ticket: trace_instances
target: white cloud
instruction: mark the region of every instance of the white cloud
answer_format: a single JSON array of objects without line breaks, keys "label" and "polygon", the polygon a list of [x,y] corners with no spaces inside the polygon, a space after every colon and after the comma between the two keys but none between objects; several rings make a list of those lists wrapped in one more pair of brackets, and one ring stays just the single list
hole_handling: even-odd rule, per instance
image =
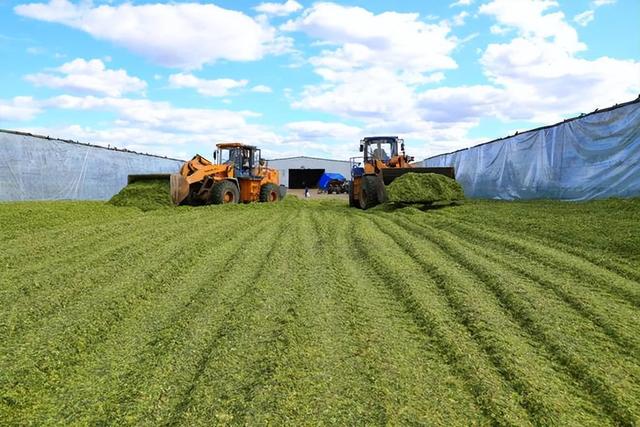
[{"label": "white cloud", "polygon": [[575,16],[573,20],[578,24],[582,26],[586,26],[589,23],[594,19],[594,10],[587,10]]},{"label": "white cloud", "polygon": [[348,69],[360,67],[377,66],[393,69],[404,69],[422,72],[440,69],[451,69],[457,66],[450,55],[456,45],[454,37],[449,36],[450,26],[444,21],[437,24],[429,24],[422,21],[417,13],[407,13],[387,12],[376,14],[360,7],[343,6],[333,3],[316,3],[300,17],[289,21],[280,28],[286,31],[297,31],[302,32],[329,45],[338,46],[333,50],[325,50],[312,60],[313,65],[329,67],[335,69]]},{"label": "white cloud", "polygon": [[504,114],[509,118],[535,120],[542,122],[554,121],[566,114],[591,110],[596,106],[606,106],[631,98],[640,91],[640,63],[632,60],[621,60],[605,57],[589,60],[578,58],[557,45],[524,38],[517,38],[506,44],[490,44],[481,59],[486,74],[491,81],[504,88],[509,95],[510,105],[505,107]]},{"label": "white cloud", "polygon": [[554,44],[569,52],[576,52],[586,49],[585,45],[579,41],[576,30],[566,22],[564,14],[559,11],[544,13],[551,9],[556,8],[559,4],[554,0],[494,0],[486,4],[480,5],[479,13],[493,16],[500,25],[516,28],[523,37],[533,38],[543,41],[547,38],[552,38]]},{"label": "white cloud", "polygon": [[271,87],[264,85],[257,85],[251,88],[252,93],[253,92],[260,93],[272,93],[273,91]]},{"label": "white cloud", "polygon": [[294,0],[288,0],[284,3],[271,3],[273,2],[262,3],[254,8],[257,12],[263,13],[267,15],[282,16],[290,15],[290,14],[302,9],[302,5]]},{"label": "white cloud", "polygon": [[0,99],[0,122],[7,121],[27,121],[32,119],[41,112],[41,109],[36,101],[31,97],[18,96],[10,100]]},{"label": "white cloud", "polygon": [[480,117],[487,116],[496,116],[505,102],[506,95],[503,90],[490,85],[478,85],[474,86],[443,87],[429,90],[418,95],[418,103],[422,116],[433,122],[444,123],[457,123],[466,122],[477,123]]},{"label": "white cloud", "polygon": [[136,77],[129,76],[124,69],[112,70],[106,68],[104,63],[98,59],[87,60],[80,58],[68,62],[57,68],[53,69],[54,73],[38,73],[25,76],[26,80],[38,86],[44,86],[79,93],[85,93],[104,94],[110,96],[118,96],[131,92],[143,92],[147,86],[146,82]]},{"label": "white cloud", "polygon": [[465,21],[465,19],[469,16],[469,12],[463,11],[453,17],[452,22],[454,26],[460,26],[464,25]]},{"label": "white cloud", "polygon": [[251,111],[241,111],[219,110],[199,108],[177,108],[167,102],[151,101],[144,99],[139,99],[89,96],[81,97],[66,95],[62,95],[43,101],[43,106],[62,109],[106,111],[115,112],[118,116],[117,123],[147,127],[153,129],[171,130],[190,133],[205,132],[213,132],[235,133],[247,128],[246,118],[259,116],[259,114]]},{"label": "white cloud", "polygon": [[[92,127],[93,137],[80,139],[130,148],[145,146],[144,152],[178,155],[178,150],[184,150],[179,144],[189,144],[188,155],[192,156],[195,152],[210,153],[215,143],[223,141],[249,141],[260,146],[276,148],[282,141],[282,137],[265,126],[254,124],[249,121],[261,115],[252,111],[232,111],[227,109],[185,108],[177,107],[168,102],[152,101],[145,99],[62,95],[40,101],[39,106],[43,109],[59,109],[79,111],[90,111],[95,114],[108,113],[108,118],[114,113],[116,118],[109,124],[105,124],[101,132]],[[127,139],[127,135],[136,135],[135,139]],[[175,146],[162,148],[164,143]],[[113,136],[108,135],[113,131]]]},{"label": "white cloud", "polygon": [[490,31],[492,34],[499,35],[503,35],[507,34],[510,30],[509,28],[498,25],[493,25],[490,27]]},{"label": "white cloud", "polygon": [[473,2],[473,0],[459,0],[451,4],[450,5],[449,7],[468,6],[472,4]]},{"label": "white cloud", "polygon": [[178,73],[169,76],[169,82],[172,87],[177,88],[193,88],[201,95],[213,97],[224,97],[230,95],[230,91],[234,89],[243,87],[247,85],[248,80],[236,80],[227,78],[219,79],[202,79],[188,73]]},{"label": "white cloud", "polygon": [[[488,83],[469,86],[424,88],[419,85],[444,81],[442,70],[427,76],[421,66],[406,68],[379,65],[369,60],[369,43],[381,52],[393,43],[384,32],[370,30],[371,25],[357,25],[343,29],[338,18],[327,24],[308,11],[289,28],[304,28],[307,33],[325,43],[336,44],[338,48],[310,59],[316,73],[322,77],[322,83],[305,87],[298,98],[292,101],[292,107],[333,114],[361,122],[364,133],[397,133],[413,141],[424,141],[416,151],[425,155],[465,146],[478,141],[468,138],[469,130],[479,125],[483,118],[492,117],[503,121],[522,120],[538,124],[552,123],[567,116],[620,102],[634,97],[640,90],[640,62],[603,57],[590,60],[579,58],[577,54],[587,48],[561,12],[552,10],[558,5],[555,1],[497,0],[481,5],[481,12],[497,20],[490,30],[496,34],[514,33],[514,38],[505,43],[489,45],[481,52],[480,62]],[[349,21],[358,22],[356,18],[349,16]],[[378,16],[364,13],[365,17]]]},{"label": "white cloud", "polygon": [[325,112],[348,118],[356,118],[370,123],[381,119],[391,120],[402,117],[417,117],[413,111],[415,103],[414,87],[443,80],[445,75],[439,70],[455,68],[457,63],[450,56],[456,45],[456,40],[449,35],[450,27],[445,21],[435,24],[428,24],[419,19],[419,14],[388,12],[374,14],[360,7],[348,7],[330,3],[317,3],[300,17],[285,24],[283,28],[288,31],[301,31],[309,35],[328,48],[309,60],[316,73],[322,77],[323,83],[305,87],[300,99],[292,101],[292,107]]},{"label": "white cloud", "polygon": [[14,9],[17,14],[44,21],[60,23],[85,32],[98,39],[112,42],[163,66],[193,69],[223,59],[234,61],[248,61],[260,59],[267,53],[285,51],[291,40],[276,36],[276,30],[263,21],[256,20],[238,11],[225,9],[210,3],[131,4],[125,3],[114,6],[105,4],[95,5],[90,2],[73,3],[67,0],[50,0],[49,3],[35,3],[18,5]]},{"label": "white cloud", "polygon": [[577,52],[587,47],[578,40],[576,31],[565,21],[564,15],[557,12],[547,13],[548,9],[557,6],[556,2],[543,0],[529,2],[520,8],[522,1],[496,0],[481,6],[480,11],[495,17],[500,32],[514,30],[518,35],[507,43],[489,44],[481,55],[480,63],[491,85],[480,85],[465,87],[443,87],[429,90],[418,95],[418,107],[423,118],[439,121],[457,121],[476,122],[482,117],[496,117],[503,120],[526,120],[541,123],[549,123],[582,111],[590,111],[597,106],[603,107],[632,98],[640,91],[640,63],[632,60],[621,60],[605,57],[588,60],[577,57]]},{"label": "white cloud", "polygon": [[318,71],[329,84],[308,87],[303,91],[301,100],[291,103],[294,108],[306,109],[336,114],[346,117],[365,119],[400,116],[411,110],[413,105],[413,92],[395,73],[384,68],[375,67],[364,70],[334,72],[329,69],[319,69]]},{"label": "white cloud", "polygon": [[[292,101],[292,107],[338,115],[345,118],[357,120],[363,123],[361,135],[383,133],[392,133],[405,136],[408,141],[424,141],[412,147],[411,153],[416,156],[431,154],[442,147],[458,147],[470,141],[465,136],[469,128],[477,124],[477,120],[464,122],[450,122],[443,126],[426,116],[420,107],[418,94],[424,85],[443,81],[446,75],[441,71],[457,67],[451,52],[462,42],[451,35],[449,23],[443,20],[436,24],[427,24],[416,14],[389,12],[374,14],[362,8],[341,6],[330,3],[320,3],[305,11],[302,17],[288,22],[283,28],[290,31],[303,31],[327,48],[309,60],[315,71],[323,79],[322,83],[305,87],[298,99]],[[356,137],[348,138],[349,143],[344,152],[353,155]],[[464,11],[456,20],[460,25],[468,15]],[[391,27],[395,31],[385,31]]]},{"label": "white cloud", "polygon": [[594,0],[592,3],[592,8],[585,11],[579,14],[574,17],[574,21],[579,25],[584,26],[588,25],[590,22],[594,20],[595,16],[595,9],[605,5],[615,4],[617,0]]},{"label": "white cloud", "polygon": [[362,135],[362,129],[358,127],[352,126],[337,122],[307,121],[301,121],[297,122],[291,122],[286,125],[286,129],[290,131],[298,138],[307,140],[312,139],[322,140],[339,138],[340,139],[355,139]]}]

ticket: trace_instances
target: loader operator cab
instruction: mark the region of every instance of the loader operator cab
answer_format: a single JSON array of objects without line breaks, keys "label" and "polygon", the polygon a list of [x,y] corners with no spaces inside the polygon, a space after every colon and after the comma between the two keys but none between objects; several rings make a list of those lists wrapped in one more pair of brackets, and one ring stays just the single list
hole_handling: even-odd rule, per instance
[{"label": "loader operator cab", "polygon": [[215,163],[220,164],[233,165],[236,177],[251,177],[257,175],[258,167],[264,165],[264,161],[261,157],[261,150],[256,147],[237,143],[227,143],[223,144],[218,144],[213,156]]},{"label": "loader operator cab", "polygon": [[369,137],[365,138],[360,141],[360,150],[363,154],[364,162],[367,163],[378,160],[386,164],[391,159],[399,154],[398,147],[400,143],[400,151],[404,152],[404,141],[398,137],[392,136],[382,136],[380,137]]}]

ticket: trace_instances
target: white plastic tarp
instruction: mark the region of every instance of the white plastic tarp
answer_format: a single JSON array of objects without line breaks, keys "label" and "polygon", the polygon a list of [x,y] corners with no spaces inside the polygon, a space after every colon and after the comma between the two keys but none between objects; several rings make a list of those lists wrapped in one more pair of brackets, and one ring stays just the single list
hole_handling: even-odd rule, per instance
[{"label": "white plastic tarp", "polygon": [[422,165],[429,167],[454,166],[456,177],[468,197],[512,200],[517,199],[560,199],[577,201],[613,197],[640,197],[640,99],[627,104],[591,114],[550,127],[527,132],[501,140],[426,159]]},{"label": "white plastic tarp", "polygon": [[177,160],[63,141],[0,131],[0,200],[56,200],[65,199],[88,200],[107,200],[127,185],[127,175],[133,174],[176,173],[183,162]]}]

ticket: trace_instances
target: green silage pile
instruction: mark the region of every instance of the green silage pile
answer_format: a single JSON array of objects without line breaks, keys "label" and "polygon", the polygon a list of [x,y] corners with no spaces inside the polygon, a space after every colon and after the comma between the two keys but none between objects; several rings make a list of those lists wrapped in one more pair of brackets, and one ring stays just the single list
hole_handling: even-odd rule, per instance
[{"label": "green silage pile", "polygon": [[450,178],[440,174],[426,173],[407,173],[394,180],[387,188],[388,199],[392,202],[415,203],[450,202],[464,199],[464,193],[462,188],[458,182]]},{"label": "green silage pile", "polygon": [[127,207],[135,207],[144,211],[148,211],[171,206],[173,205],[170,195],[170,184],[168,180],[147,180],[134,182],[128,185],[110,199],[109,203],[116,206]]},{"label": "green silage pile", "polygon": [[640,419],[640,242],[640,199],[583,202],[549,201],[516,202],[471,200],[455,209],[422,210],[416,206],[362,212],[335,198],[300,200],[288,196],[284,202],[195,208],[159,209],[150,213],[93,202],[0,202],[0,426],[46,425],[356,425],[637,426]]}]

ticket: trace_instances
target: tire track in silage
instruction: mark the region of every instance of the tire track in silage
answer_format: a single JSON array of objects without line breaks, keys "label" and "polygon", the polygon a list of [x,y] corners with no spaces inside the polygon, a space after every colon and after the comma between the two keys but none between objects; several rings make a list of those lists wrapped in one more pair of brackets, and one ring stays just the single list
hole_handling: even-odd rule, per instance
[{"label": "tire track in silage", "polygon": [[[560,340],[557,332],[551,324],[546,325],[543,315],[539,314],[538,307],[551,308],[546,305],[527,300],[526,297],[536,285],[527,279],[519,277],[530,283],[529,288],[522,288],[524,294],[505,285],[519,283],[517,277],[509,278],[509,273],[500,265],[486,258],[483,251],[474,246],[463,252],[466,243],[460,238],[455,237],[457,243],[450,242],[451,236],[447,235],[446,230],[430,228],[431,233],[423,235],[455,259],[471,272],[495,294],[504,309],[512,312],[513,316],[524,330],[539,341],[547,351],[584,390],[587,394],[591,394],[596,402],[620,425],[633,425],[638,415],[638,404],[633,397],[640,394],[632,373],[638,370],[637,365],[631,365],[623,359],[617,359],[617,372],[612,372],[612,366],[604,366],[598,357],[593,356],[590,361],[584,360],[584,356],[589,354],[589,349],[577,354],[572,346],[567,346],[566,337]],[[601,340],[592,340],[591,344],[601,343]],[[560,314],[556,310],[554,318]],[[581,335],[575,338],[584,339]]]},{"label": "tire track in silage", "polygon": [[[92,266],[98,263],[104,264],[105,258],[117,256],[125,251],[138,247],[140,243],[148,240],[148,228],[138,226],[133,233],[129,234],[127,240],[113,244],[122,232],[118,230],[111,230],[100,237],[109,237],[86,245],[82,243],[78,246],[79,253],[65,254],[62,258],[51,257],[48,261],[42,264],[31,264],[33,260],[28,263],[16,263],[16,272],[6,271],[0,275],[0,281],[13,284],[3,289],[3,299],[11,299],[5,303],[10,309],[5,313],[15,313],[26,320],[36,318],[41,324],[49,316],[56,313],[60,309],[67,306],[69,301],[76,297],[83,295],[79,291],[87,287],[73,288],[59,286],[71,274],[80,275],[90,271]],[[62,242],[57,242],[58,247],[64,247]],[[77,239],[83,242],[84,236]],[[21,327],[16,324],[16,331]],[[79,254],[83,256],[78,259]]]},{"label": "tire track in silage", "polygon": [[[389,255],[393,252],[395,263],[402,254],[408,266],[413,262],[402,249],[395,244],[391,238],[377,228],[370,214],[362,213],[359,217],[367,223],[367,228],[356,233],[355,248],[362,257],[370,260],[369,264],[374,272],[381,277],[385,285],[392,293],[422,332],[428,337],[434,337],[438,349],[457,374],[461,376],[486,416],[490,418],[498,425],[530,425],[531,421],[529,414],[519,401],[516,392],[498,369],[479,351],[460,318],[456,318],[456,314],[449,311],[445,296],[434,282],[422,282],[420,288],[411,275],[410,271],[415,269],[400,268],[376,253],[386,251]],[[379,234],[376,238],[366,238],[366,233]],[[389,245],[383,243],[386,239],[391,245],[394,250],[389,250]],[[425,295],[418,296],[415,291],[422,291]]]},{"label": "tire track in silage", "polygon": [[[234,335],[238,332],[238,328],[247,328],[244,308],[253,306],[257,297],[259,279],[264,276],[265,268],[272,259],[276,251],[280,250],[283,237],[290,233],[288,226],[294,222],[299,212],[294,217],[282,217],[277,233],[270,243],[268,252],[257,263],[250,260],[245,261],[252,265],[250,278],[244,281],[244,290],[235,298],[227,304],[227,309],[221,318],[222,322],[216,328],[204,349],[199,352],[194,372],[186,382],[189,386],[180,394],[170,413],[170,417],[165,425],[172,425],[188,423],[190,407],[195,404],[194,396],[199,388],[204,386],[202,382],[206,379],[205,373],[218,352],[223,350],[223,340],[235,340]],[[239,388],[245,397],[251,390],[269,377],[273,369],[265,365],[260,378],[245,386],[233,384],[234,388]],[[258,359],[253,363],[261,363]]]},{"label": "tire track in silage", "polygon": [[[98,292],[103,292],[106,286],[90,286],[96,279],[95,274],[88,274],[98,265],[103,266],[98,272],[103,275],[110,271],[114,280],[123,270],[123,266],[141,262],[160,244],[150,237],[158,230],[173,236],[184,234],[184,230],[189,222],[176,221],[174,217],[166,217],[160,222],[156,216],[142,215],[133,226],[109,231],[109,240],[100,240],[98,245],[92,245],[92,250],[82,249],[83,256],[78,259],[78,254],[73,254],[68,257],[58,258],[52,257],[50,262],[18,272],[16,277],[9,275],[0,279],[20,283],[32,289],[37,284],[35,291],[28,292],[28,299],[13,298],[8,310],[2,314],[8,316],[4,322],[11,326],[11,336],[17,339],[21,337],[19,333],[24,329],[33,330],[41,325],[46,326],[51,318],[64,310],[69,310],[75,305],[81,304]],[[79,277],[73,282],[75,286],[66,285],[70,277]],[[131,228],[133,233],[127,233]]]},{"label": "tire track in silage", "polygon": [[[328,293],[326,297],[338,309],[333,313],[325,313],[324,316],[334,315],[341,323],[341,334],[342,352],[328,357],[343,359],[333,362],[342,373],[338,375],[348,380],[348,387],[354,387],[353,384],[361,384],[362,390],[351,390],[345,394],[358,396],[356,401],[351,403],[352,408],[346,408],[351,412],[355,406],[356,411],[370,422],[387,425],[391,419],[384,397],[376,383],[385,374],[368,356],[374,352],[370,342],[374,340],[370,322],[371,314],[367,313],[362,300],[358,301],[353,293],[358,280],[367,280],[366,276],[354,276],[350,274],[351,263],[345,262],[350,253],[339,250],[345,247],[340,245],[341,239],[348,233],[345,217],[329,210],[325,210],[314,216],[314,225],[323,237],[316,253],[323,258],[327,265],[326,269],[317,276],[320,282],[311,286],[322,286]],[[351,419],[345,423],[352,423],[356,420]],[[357,373],[358,380],[352,377]]]},{"label": "tire track in silage", "polygon": [[[511,224],[504,226],[502,219],[489,212],[477,219],[471,216],[457,216],[452,219],[439,211],[433,213],[444,220],[462,224],[473,229],[483,229],[490,232],[508,229],[513,233],[517,233],[519,237],[525,241],[534,242],[541,240],[548,246],[561,251],[583,259],[586,261],[610,271],[623,277],[640,283],[640,270],[626,259],[612,259],[610,256],[616,257],[615,253],[606,252],[607,257],[603,257],[601,251],[593,247],[584,247],[583,242],[579,239],[574,239],[579,235],[573,235],[571,239],[565,235],[561,235],[541,229],[531,230],[518,228],[512,229],[509,228]],[[496,228],[495,224],[502,224],[502,228]],[[631,219],[625,219],[626,224]]]},{"label": "tire track in silage", "polygon": [[[119,408],[136,406],[135,401],[145,401],[143,396],[156,386],[158,371],[166,368],[174,351],[188,343],[190,328],[210,301],[217,298],[216,293],[230,273],[225,267],[243,252],[244,248],[253,241],[256,235],[275,222],[274,217],[265,222],[252,224],[237,235],[217,235],[223,240],[220,244],[201,247],[186,240],[177,260],[177,266],[169,268],[169,273],[158,272],[153,280],[156,285],[162,284],[165,291],[154,294],[128,313],[128,321],[112,331],[101,344],[102,350],[96,352],[101,355],[77,374],[81,379],[95,375],[108,360],[118,360],[117,368],[112,371],[106,388],[119,390],[117,401],[106,401],[103,405],[105,413],[120,413]],[[204,235],[217,229],[216,222],[199,226]],[[212,256],[216,257],[215,262],[209,261]],[[151,365],[157,369],[148,369]]]},{"label": "tire track in silage", "polygon": [[[519,336],[522,331],[510,312],[504,310],[493,294],[489,292],[477,277],[458,264],[456,260],[428,241],[422,241],[410,233],[411,228],[395,216],[374,219],[379,229],[390,237],[422,267],[424,275],[432,278],[445,296],[448,303],[478,345],[489,358],[495,367],[520,395],[521,400],[536,424],[570,423],[604,423],[602,416],[595,416],[598,408],[591,403],[588,395],[581,395],[582,391],[565,382],[571,378],[557,371],[548,359],[549,355],[538,350],[536,340],[529,335]],[[549,400],[549,394],[557,397]]]},{"label": "tire track in silage", "polygon": [[[86,298],[73,300],[56,318],[49,318],[43,327],[31,333],[29,339],[3,358],[2,364],[20,368],[8,370],[11,374],[8,379],[13,378],[18,382],[14,385],[30,392],[24,396],[23,405],[38,405],[42,413],[50,414],[59,413],[61,406],[57,400],[73,382],[71,375],[79,364],[85,362],[96,346],[102,343],[103,338],[130,313],[127,309],[146,296],[149,291],[155,292],[157,289],[149,283],[143,286],[137,286],[141,278],[154,271],[155,265],[147,265],[142,269],[126,268],[127,274],[116,277],[105,286],[99,286]],[[173,259],[180,252],[178,247],[167,245],[158,253],[167,260]],[[135,250],[141,254],[147,254],[148,247],[141,246]],[[133,267],[136,257],[128,257],[126,266]],[[82,384],[87,385],[86,378],[81,378]],[[69,402],[63,399],[62,407]],[[36,396],[40,396],[38,400],[30,400]],[[164,267],[170,266],[165,262]]]},{"label": "tire track in silage", "polygon": [[[598,327],[618,345],[618,350],[621,354],[640,360],[640,339],[632,325],[634,317],[638,315],[638,310],[626,301],[612,300],[610,294],[599,295],[597,290],[586,289],[589,292],[578,292],[578,289],[589,285],[579,281],[563,272],[529,258],[531,254],[522,252],[505,243],[502,238],[491,237],[484,233],[475,233],[466,227],[460,228],[453,225],[446,228],[446,232],[454,235],[476,245],[492,249],[482,252],[487,258],[502,265],[527,278],[543,287],[552,291],[563,301],[578,313]],[[426,227],[412,221],[410,217],[404,217],[409,227]],[[562,280],[569,280],[570,286],[563,285]],[[515,258],[519,262],[509,262]]]},{"label": "tire track in silage", "polygon": [[[416,321],[415,317],[384,282],[387,280],[379,276],[374,268],[367,268],[370,258],[364,251],[357,238],[358,230],[353,230],[345,225],[338,234],[336,242],[344,254],[337,257],[342,275],[348,279],[340,283],[340,299],[344,301],[352,318],[363,319],[359,323],[354,319],[353,334],[360,343],[361,350],[358,356],[368,368],[369,376],[374,379],[375,393],[370,397],[378,400],[385,409],[387,423],[406,423],[427,422],[437,424],[486,424],[489,418],[475,402],[473,393],[447,363],[447,359],[434,347],[439,347],[436,338],[428,336]],[[361,220],[360,216],[350,211],[347,219],[351,224],[354,218]],[[455,405],[441,405],[443,401],[455,401]]]},{"label": "tire track in silage", "polygon": [[460,229],[462,233],[505,246],[511,250],[528,257],[534,257],[536,261],[549,268],[567,270],[572,271],[575,276],[583,280],[582,286],[589,287],[593,283],[598,284],[594,291],[607,292],[614,296],[622,299],[636,309],[640,308],[640,288],[637,279],[627,277],[613,269],[613,271],[580,254],[575,254],[571,251],[564,251],[548,245],[542,245],[537,241],[525,236],[515,235],[510,231],[495,227],[488,228],[485,224],[468,225],[446,218],[440,217],[446,221],[448,228]]},{"label": "tire track in silage", "polygon": [[311,300],[313,280],[322,277],[324,261],[320,254],[322,235],[313,218],[314,211],[301,204],[298,208],[298,216],[288,230],[288,237],[279,248],[280,255],[269,275],[269,283],[265,284],[263,305],[256,315],[270,318],[272,326],[265,330],[265,335],[259,332],[261,349],[256,353],[260,356],[251,363],[260,368],[259,373],[247,385],[242,387],[242,398],[229,408],[234,417],[249,425],[261,425],[290,423],[294,424],[303,423],[310,415],[309,402],[325,402],[315,394],[316,388],[308,395],[309,389],[304,387],[311,368],[308,352],[310,330],[313,326],[309,306],[316,307],[321,303]]}]

